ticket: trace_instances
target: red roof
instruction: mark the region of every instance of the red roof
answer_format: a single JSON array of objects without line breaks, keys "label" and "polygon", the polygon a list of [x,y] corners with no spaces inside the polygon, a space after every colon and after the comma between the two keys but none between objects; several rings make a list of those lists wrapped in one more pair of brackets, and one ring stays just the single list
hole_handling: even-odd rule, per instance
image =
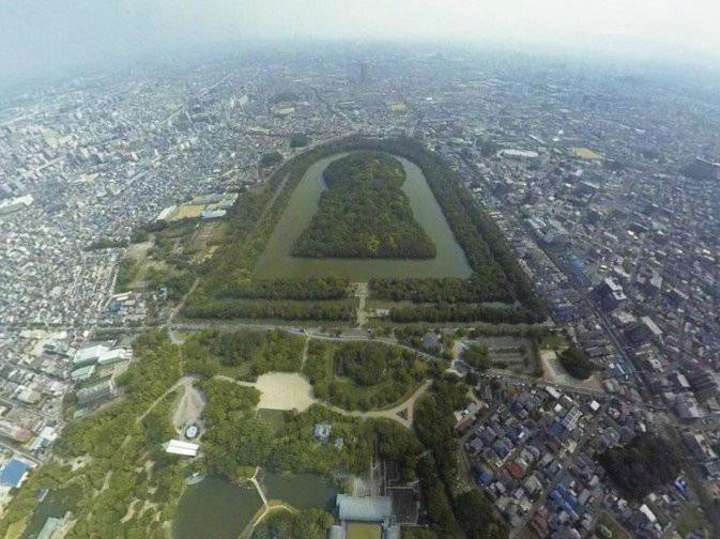
[{"label": "red roof", "polygon": [[524,475],[524,471],[522,466],[515,462],[511,462],[507,467],[508,472],[512,475],[514,479],[521,479]]}]

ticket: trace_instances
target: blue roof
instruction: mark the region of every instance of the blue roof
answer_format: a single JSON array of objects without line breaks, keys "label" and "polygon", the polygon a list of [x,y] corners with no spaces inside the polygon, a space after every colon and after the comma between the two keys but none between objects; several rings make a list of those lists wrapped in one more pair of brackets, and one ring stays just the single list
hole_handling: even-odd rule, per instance
[{"label": "blue roof", "polygon": [[18,487],[23,477],[30,467],[23,462],[16,459],[12,458],[4,467],[0,473],[0,485],[7,486]]},{"label": "blue roof", "polygon": [[487,471],[482,471],[476,475],[477,480],[481,483],[486,486],[490,484],[492,480],[493,476]]}]

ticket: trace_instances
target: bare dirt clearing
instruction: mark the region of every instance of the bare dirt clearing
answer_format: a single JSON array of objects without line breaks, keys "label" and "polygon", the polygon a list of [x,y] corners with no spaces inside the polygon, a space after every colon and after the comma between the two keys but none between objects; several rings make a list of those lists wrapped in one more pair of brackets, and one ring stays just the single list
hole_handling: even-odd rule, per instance
[{"label": "bare dirt clearing", "polygon": [[261,392],[258,408],[262,408],[274,410],[293,410],[304,411],[317,401],[313,396],[312,387],[305,377],[296,373],[287,373],[275,372],[259,376],[257,382],[251,385]]},{"label": "bare dirt clearing", "polygon": [[596,373],[586,380],[579,380],[573,377],[564,370],[557,357],[557,353],[552,350],[541,350],[540,357],[543,366],[544,374],[543,378],[549,383],[567,386],[571,386],[583,389],[595,391],[603,391],[602,387],[599,380],[599,374]]},{"label": "bare dirt clearing", "polygon": [[180,431],[187,425],[199,422],[203,411],[206,404],[206,400],[202,392],[193,386],[193,380],[189,378],[184,378],[182,385],[184,392],[173,415],[173,424],[176,430]]}]

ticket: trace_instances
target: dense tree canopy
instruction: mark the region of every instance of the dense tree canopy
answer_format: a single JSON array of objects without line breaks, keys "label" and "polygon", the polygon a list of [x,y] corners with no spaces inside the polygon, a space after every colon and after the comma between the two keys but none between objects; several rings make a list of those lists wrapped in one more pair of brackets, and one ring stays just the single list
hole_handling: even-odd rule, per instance
[{"label": "dense tree canopy", "polygon": [[416,303],[439,302],[455,303],[510,302],[513,298],[506,281],[498,268],[484,268],[482,274],[476,272],[467,279],[454,277],[440,278],[371,278],[370,287],[374,298],[396,301],[408,300]]},{"label": "dense tree canopy", "polygon": [[277,164],[281,162],[283,158],[281,153],[274,151],[273,152],[269,152],[262,155],[260,161],[260,167],[269,167]]},{"label": "dense tree canopy", "polygon": [[294,279],[248,279],[234,283],[228,283],[214,293],[218,297],[252,299],[321,300],[342,299],[348,295],[349,280],[335,277],[326,277],[322,278]]},{"label": "dense tree canopy", "polygon": [[610,448],[597,456],[598,460],[625,497],[639,501],[659,487],[670,483],[676,479],[680,472],[680,460],[677,452],[666,439],[654,435],[647,434],[633,438],[631,442],[624,446]]},{"label": "dense tree canopy", "polygon": [[[384,152],[406,158],[420,167],[473,271],[470,279],[372,279],[371,292],[375,298],[396,301],[409,300],[420,304],[417,309],[397,308],[392,310],[391,319],[403,323],[417,320],[466,322],[475,321],[516,324],[541,322],[546,316],[545,306],[537,296],[501,231],[464,186],[462,180],[443,159],[416,140],[406,138],[372,139],[360,136],[352,136],[341,140],[315,147],[280,165],[271,177],[265,190],[243,192],[230,214],[225,242],[214,256],[200,285],[186,304],[183,315],[197,318],[276,318],[300,320],[348,320],[352,318],[352,304],[333,302],[338,290],[321,282],[305,283],[298,287],[280,282],[255,283],[257,276],[253,275],[255,264],[283,213],[292,193],[309,167],[319,159],[342,152]],[[523,308],[499,309],[484,302],[512,303],[517,300]],[[312,309],[286,300],[312,300]],[[377,220],[375,210],[367,221]],[[375,241],[364,246],[375,248]]]},{"label": "dense tree canopy", "polygon": [[507,323],[511,324],[536,323],[542,321],[542,316],[525,308],[517,308],[506,306],[478,305],[463,303],[452,304],[448,303],[440,303],[442,304],[412,305],[393,307],[390,311],[390,319],[395,322],[403,323],[416,322],[485,322],[494,324]]},{"label": "dense tree canopy", "polygon": [[183,310],[183,315],[189,318],[214,319],[277,319],[301,321],[306,320],[318,321],[333,320],[353,320],[356,312],[351,303],[331,301],[312,302],[294,301],[244,300],[226,300],[224,301],[209,301],[202,303],[194,302]]},{"label": "dense tree canopy", "polygon": [[391,156],[375,152],[356,152],[330,163],[323,175],[327,188],[321,195],[318,210],[307,229],[300,235],[293,248],[292,255],[307,257],[374,258],[434,258],[437,250],[428,235],[415,220],[408,197],[400,188],[406,179],[403,165]]},{"label": "dense tree canopy", "polygon": [[261,331],[243,330],[227,333],[211,330],[192,334],[183,346],[186,370],[191,373],[210,376],[216,372],[218,366],[231,367],[244,366],[248,377],[252,378],[271,371],[288,372],[297,372],[300,368],[304,338],[277,330],[265,332]]},{"label": "dense tree canopy", "polygon": [[330,514],[318,509],[311,509],[298,513],[291,513],[287,511],[277,511],[272,513],[259,524],[254,530],[251,539],[326,539],[327,529],[336,521]]},{"label": "dense tree canopy", "polygon": [[580,350],[573,346],[558,354],[559,359],[564,369],[572,376],[577,379],[585,380],[591,376],[595,369],[595,367],[589,360],[585,354]]},{"label": "dense tree canopy", "polygon": [[312,385],[316,397],[346,409],[366,409],[379,408],[399,401],[422,382],[429,368],[427,362],[419,358],[411,351],[374,342],[350,342],[335,344],[313,340],[310,344],[304,370]]},{"label": "dense tree canopy", "polygon": [[477,490],[473,489],[462,494],[455,499],[454,507],[457,519],[469,539],[505,539],[508,535],[508,529],[504,522],[494,516],[494,512],[492,504],[482,493]]},{"label": "dense tree canopy", "polygon": [[462,358],[467,364],[475,368],[483,371],[489,369],[492,365],[489,357],[488,348],[482,345],[471,345],[463,351]]},{"label": "dense tree canopy", "polygon": [[290,148],[296,148],[305,147],[310,141],[309,137],[305,134],[300,133],[292,135],[290,139]]}]

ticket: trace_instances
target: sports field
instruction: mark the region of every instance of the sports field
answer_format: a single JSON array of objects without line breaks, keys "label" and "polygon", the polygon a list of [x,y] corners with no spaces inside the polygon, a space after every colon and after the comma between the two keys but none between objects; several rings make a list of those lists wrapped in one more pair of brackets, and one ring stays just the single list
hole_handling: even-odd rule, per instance
[{"label": "sports field", "polygon": [[348,524],[347,531],[347,539],[381,539],[382,535],[382,531],[381,526],[374,524],[358,523]]}]

